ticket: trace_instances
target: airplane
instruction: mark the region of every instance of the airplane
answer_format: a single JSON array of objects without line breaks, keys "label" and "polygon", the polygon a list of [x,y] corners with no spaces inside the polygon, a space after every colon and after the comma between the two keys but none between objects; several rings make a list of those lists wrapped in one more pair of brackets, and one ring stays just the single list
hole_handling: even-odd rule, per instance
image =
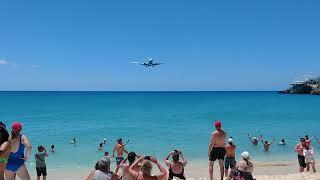
[{"label": "airplane", "polygon": [[130,62],[132,63],[142,65],[146,67],[154,67],[158,65],[164,64],[165,63],[155,62],[154,61],[152,58],[149,58],[147,61],[142,63],[138,62]]}]

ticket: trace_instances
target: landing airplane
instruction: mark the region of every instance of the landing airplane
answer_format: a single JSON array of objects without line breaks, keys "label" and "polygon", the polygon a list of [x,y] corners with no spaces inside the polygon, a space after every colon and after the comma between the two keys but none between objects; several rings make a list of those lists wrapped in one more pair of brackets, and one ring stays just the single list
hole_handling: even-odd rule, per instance
[{"label": "landing airplane", "polygon": [[152,67],[163,64],[165,63],[155,62],[154,61],[152,58],[149,58],[147,61],[142,63],[138,62],[130,62],[132,63],[142,65],[146,67]]}]

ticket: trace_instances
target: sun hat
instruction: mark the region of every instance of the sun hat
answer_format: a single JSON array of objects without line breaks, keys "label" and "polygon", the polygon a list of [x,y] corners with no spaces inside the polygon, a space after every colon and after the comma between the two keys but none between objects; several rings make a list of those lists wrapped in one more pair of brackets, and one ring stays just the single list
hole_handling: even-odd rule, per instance
[{"label": "sun hat", "polygon": [[19,122],[13,122],[12,125],[12,131],[20,132],[22,129],[22,124]]},{"label": "sun hat", "polygon": [[242,153],[241,152],[241,157],[245,159],[250,159],[249,152],[245,151]]}]

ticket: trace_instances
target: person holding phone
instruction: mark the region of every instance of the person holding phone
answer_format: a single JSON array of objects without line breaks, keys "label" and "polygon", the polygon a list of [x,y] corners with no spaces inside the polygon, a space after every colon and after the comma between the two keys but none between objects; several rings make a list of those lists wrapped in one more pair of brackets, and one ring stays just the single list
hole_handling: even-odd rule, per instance
[{"label": "person holding phone", "polygon": [[43,180],[46,180],[47,174],[45,159],[45,157],[48,157],[48,155],[44,147],[40,145],[39,147],[38,145],[38,150],[35,155],[36,164],[37,180],[40,180],[42,174],[43,177]]},{"label": "person holding phone", "polygon": [[[135,152],[130,152],[127,156],[127,158],[122,161],[119,166],[117,166],[115,173],[118,174],[120,167],[122,171],[122,175],[120,176],[122,180],[134,180],[133,175],[132,177],[130,173],[129,172],[129,167],[134,163],[137,156]],[[140,169],[140,167],[141,166],[137,165],[134,170],[138,173]],[[128,162],[128,163],[125,162],[129,161]]]},{"label": "person holding phone", "polygon": [[[171,180],[175,177],[177,177],[182,180],[184,180],[186,179],[184,173],[184,169],[187,164],[187,162],[184,157],[181,150],[175,150],[171,152],[167,155],[167,156],[164,161],[166,165],[169,169],[169,178],[167,179]],[[172,156],[173,162],[169,161],[169,157]],[[179,161],[180,155],[182,160],[183,161]]]},{"label": "person holding phone", "polygon": [[[145,156],[141,156],[140,158],[129,167],[129,172],[134,179],[137,180],[162,180],[166,175],[167,174],[166,171],[157,160],[155,157]],[[156,164],[158,167],[160,171],[160,174],[156,175],[151,175],[153,165],[152,163]],[[142,162],[140,170],[141,173],[136,172],[135,169],[138,164],[140,163]]]}]

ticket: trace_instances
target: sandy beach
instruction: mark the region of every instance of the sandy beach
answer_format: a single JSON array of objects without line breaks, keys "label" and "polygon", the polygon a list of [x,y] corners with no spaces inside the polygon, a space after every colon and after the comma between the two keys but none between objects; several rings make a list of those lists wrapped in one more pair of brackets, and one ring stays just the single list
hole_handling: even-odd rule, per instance
[{"label": "sandy beach", "polygon": [[[268,162],[254,162],[255,168],[254,173],[254,177],[258,180],[320,180],[320,176],[319,173],[305,173],[297,174],[297,163],[293,161],[286,161],[288,162],[282,161],[277,162],[273,161]],[[81,180],[86,178],[89,173],[93,168],[89,168],[80,167],[82,168],[64,169],[52,169],[48,168],[48,175],[47,180]],[[208,168],[205,162],[201,164],[198,162],[189,162],[185,172],[186,172],[187,179],[194,180],[205,180],[209,179],[208,176]],[[35,173],[36,172],[29,168],[32,178],[30,179],[36,179]],[[219,179],[217,175],[217,170],[214,174],[216,179]],[[317,164],[317,170],[319,170],[320,166]],[[215,169],[218,169],[217,164],[215,164]]]}]

